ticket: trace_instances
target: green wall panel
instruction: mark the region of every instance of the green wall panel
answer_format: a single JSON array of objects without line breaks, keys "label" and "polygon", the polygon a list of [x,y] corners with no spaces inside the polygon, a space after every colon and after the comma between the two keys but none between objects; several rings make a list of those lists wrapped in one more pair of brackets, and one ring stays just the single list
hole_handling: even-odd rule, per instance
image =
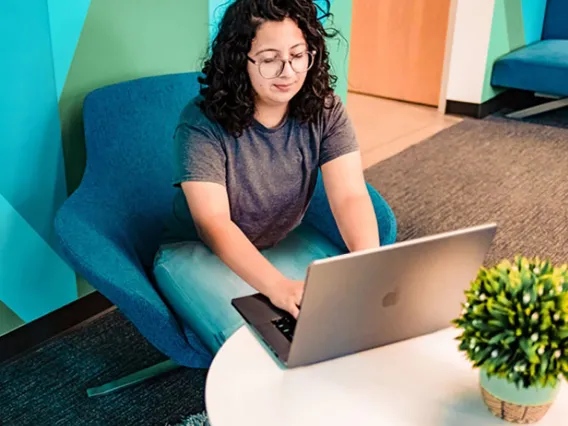
[{"label": "green wall panel", "polygon": [[[514,19],[512,18],[507,19],[507,10],[505,7],[505,2],[497,0],[495,3],[491,31],[490,40],[486,63],[486,68],[481,102],[488,100],[499,94],[503,90],[492,87],[490,83],[493,65],[497,58],[511,51],[508,30],[508,25],[509,21],[517,20],[521,19],[521,29],[522,27],[522,13],[516,14]],[[521,12],[520,0],[512,0],[519,3],[518,11]],[[518,23],[516,26],[519,27]]]},{"label": "green wall panel", "polygon": [[77,294],[78,298],[81,298],[95,291],[95,290],[83,277],[78,275],[77,278]]},{"label": "green wall panel", "polygon": [[333,72],[338,76],[337,85],[335,91],[342,98],[343,102],[347,102],[348,81],[349,69],[349,42],[351,38],[352,4],[352,0],[335,0],[332,4],[331,11],[334,16],[331,21],[326,22],[326,26],[331,26],[340,31],[340,35],[332,40],[328,41],[328,50],[330,54],[331,63]]},{"label": "green wall panel", "polygon": [[0,336],[19,327],[25,323],[22,319],[17,316],[13,311],[0,300]]},{"label": "green wall panel", "polygon": [[81,116],[83,99],[88,92],[103,86],[141,77],[199,70],[202,56],[206,53],[208,37],[208,0],[170,0],[166,1],[148,0],[96,0],[91,3],[59,103],[68,188],[70,193],[80,184],[85,164],[85,151]]}]

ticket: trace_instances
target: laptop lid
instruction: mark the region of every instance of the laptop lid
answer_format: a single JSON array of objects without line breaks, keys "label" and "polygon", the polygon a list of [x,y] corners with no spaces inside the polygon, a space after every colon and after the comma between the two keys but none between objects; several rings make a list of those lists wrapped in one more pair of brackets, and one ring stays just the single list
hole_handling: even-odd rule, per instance
[{"label": "laptop lid", "polygon": [[426,334],[451,326],[451,320],[459,314],[464,296],[464,291],[475,277],[486,256],[496,232],[495,223],[434,235],[361,252],[347,254],[314,262],[308,269],[305,291],[299,316],[287,363],[289,368],[331,359]]}]

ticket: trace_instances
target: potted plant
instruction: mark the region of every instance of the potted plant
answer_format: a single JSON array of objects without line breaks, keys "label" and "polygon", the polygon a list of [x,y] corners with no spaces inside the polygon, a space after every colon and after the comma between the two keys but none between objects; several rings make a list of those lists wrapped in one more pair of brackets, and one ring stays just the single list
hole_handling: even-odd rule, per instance
[{"label": "potted plant", "polygon": [[494,415],[513,423],[534,423],[543,418],[553,402],[560,388],[562,379],[568,379],[568,265],[555,266],[548,260],[516,256],[512,262],[506,259],[491,268],[480,267],[476,278],[465,293],[467,299],[462,305],[463,311],[452,323],[462,332],[457,338],[459,342],[459,350],[464,352],[474,368],[479,368],[481,393],[486,404]]}]

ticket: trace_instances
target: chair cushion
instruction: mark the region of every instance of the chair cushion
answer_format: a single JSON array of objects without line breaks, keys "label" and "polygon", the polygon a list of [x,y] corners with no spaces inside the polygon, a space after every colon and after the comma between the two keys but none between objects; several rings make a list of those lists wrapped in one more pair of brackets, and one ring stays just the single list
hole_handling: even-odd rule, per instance
[{"label": "chair cushion", "polygon": [[568,96],[568,40],[544,40],[510,53],[499,59],[494,66],[492,76],[492,85],[562,96]]}]

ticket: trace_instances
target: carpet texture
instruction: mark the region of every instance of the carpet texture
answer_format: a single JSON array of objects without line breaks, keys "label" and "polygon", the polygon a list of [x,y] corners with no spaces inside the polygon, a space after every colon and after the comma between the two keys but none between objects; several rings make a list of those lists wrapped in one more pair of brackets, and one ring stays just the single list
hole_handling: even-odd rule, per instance
[{"label": "carpet texture", "polygon": [[193,415],[186,419],[182,422],[178,424],[172,426],[211,426],[208,420],[208,418],[206,413],[204,410],[204,412]]},{"label": "carpet texture", "polygon": [[[381,193],[396,213],[399,227],[398,241],[490,222],[497,222],[499,227],[496,238],[486,260],[489,265],[518,253],[529,256],[538,255],[563,263],[568,259],[568,131],[560,128],[530,124],[497,118],[486,120],[467,120],[365,171],[366,177]],[[204,425],[204,389],[206,370],[179,369],[139,385],[102,397],[88,399],[85,392],[88,387],[99,385],[154,364],[165,359],[116,311],[93,321],[12,362],[0,366],[0,424],[4,426],[77,425]]]},{"label": "carpet texture", "polygon": [[37,350],[0,366],[0,426],[79,425],[116,426],[137,425],[174,425],[182,423],[189,415],[204,412],[204,390],[206,371],[180,368],[132,387],[104,396],[88,398],[85,391],[89,387],[97,386],[165,360],[118,311],[114,311],[49,342]]},{"label": "carpet texture", "polygon": [[562,263],[568,260],[568,131],[561,128],[531,124],[499,118],[485,120],[466,120],[366,170],[366,179],[376,187],[393,209],[399,225],[398,241],[490,222],[498,223],[497,234],[485,264],[493,264],[503,257],[511,258],[518,253],[528,256],[538,255]]}]

